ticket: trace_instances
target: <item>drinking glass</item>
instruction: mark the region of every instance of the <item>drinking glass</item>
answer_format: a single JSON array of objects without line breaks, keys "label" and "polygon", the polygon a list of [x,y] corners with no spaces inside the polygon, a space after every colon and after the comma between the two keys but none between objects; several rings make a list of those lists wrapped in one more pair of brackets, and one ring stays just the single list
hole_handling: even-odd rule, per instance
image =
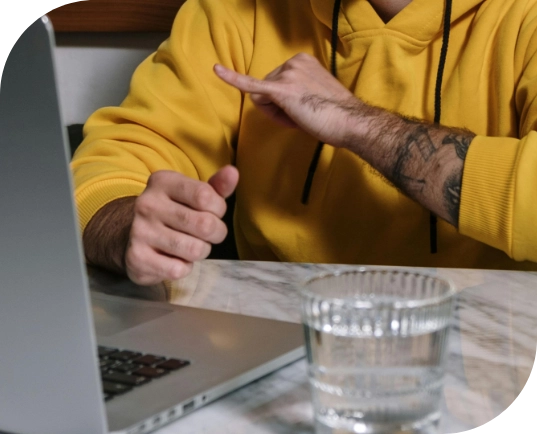
[{"label": "drinking glass", "polygon": [[312,392],[316,434],[355,433],[388,434],[402,433],[430,434],[438,432],[448,336],[454,301],[455,289],[450,281],[425,272],[409,269],[361,267],[356,269],[319,275],[305,282],[300,288],[303,321],[305,330],[309,380]]}]

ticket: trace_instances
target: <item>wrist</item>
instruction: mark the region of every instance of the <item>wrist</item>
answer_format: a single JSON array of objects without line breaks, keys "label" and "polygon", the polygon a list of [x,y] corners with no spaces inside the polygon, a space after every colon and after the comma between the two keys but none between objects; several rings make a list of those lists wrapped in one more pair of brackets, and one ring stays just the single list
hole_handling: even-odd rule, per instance
[{"label": "wrist", "polygon": [[408,133],[414,126],[409,124],[414,123],[400,116],[383,109],[369,105],[358,100],[359,104],[356,108],[354,112],[345,118],[345,125],[341,130],[342,142],[341,146],[351,151],[359,156],[378,170],[385,174],[389,166],[384,167],[386,163],[394,159],[395,150],[393,145],[408,135]]},{"label": "wrist", "polygon": [[120,273],[125,273],[125,253],[129,239],[130,231],[134,214],[134,205],[135,197],[125,197],[113,201],[102,207],[92,218],[85,229],[83,235],[83,242],[86,259],[89,264],[99,266],[112,271]]},{"label": "wrist", "polygon": [[370,130],[370,126],[375,110],[380,110],[366,104],[354,96],[353,98],[344,103],[339,106],[340,111],[338,114],[339,120],[336,124],[335,140],[330,143],[334,146],[347,149],[361,156],[361,150],[364,146],[368,146],[364,142],[368,140],[368,133]]}]

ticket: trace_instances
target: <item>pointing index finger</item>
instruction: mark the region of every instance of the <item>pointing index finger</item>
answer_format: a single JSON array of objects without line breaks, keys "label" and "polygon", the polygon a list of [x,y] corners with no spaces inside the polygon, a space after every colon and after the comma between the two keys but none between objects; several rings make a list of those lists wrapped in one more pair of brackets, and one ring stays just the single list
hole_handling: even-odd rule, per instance
[{"label": "pointing index finger", "polygon": [[231,85],[244,92],[253,93],[268,93],[268,83],[262,80],[259,80],[253,77],[236,72],[219,64],[214,64],[214,71],[219,78]]}]

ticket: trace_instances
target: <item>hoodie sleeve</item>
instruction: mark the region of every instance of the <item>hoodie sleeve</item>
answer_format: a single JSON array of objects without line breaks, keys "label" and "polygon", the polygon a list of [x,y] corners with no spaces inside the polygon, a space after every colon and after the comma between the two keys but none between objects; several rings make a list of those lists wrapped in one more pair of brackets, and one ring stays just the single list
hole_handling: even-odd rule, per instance
[{"label": "hoodie sleeve", "polygon": [[243,101],[240,92],[220,80],[213,72],[214,63],[218,63],[247,74],[253,48],[253,1],[233,1],[188,0],[181,8],[175,20],[170,37],[148,58],[139,66],[133,75],[128,96],[119,107],[101,108],[89,118],[84,129],[85,138],[75,154],[72,165],[80,224],[82,232],[92,217],[102,206],[117,198],[138,195],[142,192],[151,173],[160,170],[174,170],[196,179],[206,180],[221,167],[233,161],[234,149]]},{"label": "hoodie sleeve", "polygon": [[474,139],[469,149],[465,163],[463,176],[459,228],[461,233],[504,251],[512,258],[519,261],[527,260],[537,262],[537,69],[537,8],[533,7],[524,22],[518,35],[514,59],[514,68],[518,73],[515,82],[514,106],[519,120],[519,138],[502,138],[478,136]]}]

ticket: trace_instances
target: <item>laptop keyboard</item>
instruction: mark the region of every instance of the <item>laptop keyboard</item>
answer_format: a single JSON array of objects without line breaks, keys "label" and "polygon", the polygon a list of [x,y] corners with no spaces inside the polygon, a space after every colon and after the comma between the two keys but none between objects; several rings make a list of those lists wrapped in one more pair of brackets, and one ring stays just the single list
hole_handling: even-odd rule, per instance
[{"label": "laptop keyboard", "polygon": [[165,357],[151,354],[147,354],[103,346],[98,346],[98,352],[101,376],[105,401],[130,391],[137,387],[189,365],[190,361],[186,360]]}]

